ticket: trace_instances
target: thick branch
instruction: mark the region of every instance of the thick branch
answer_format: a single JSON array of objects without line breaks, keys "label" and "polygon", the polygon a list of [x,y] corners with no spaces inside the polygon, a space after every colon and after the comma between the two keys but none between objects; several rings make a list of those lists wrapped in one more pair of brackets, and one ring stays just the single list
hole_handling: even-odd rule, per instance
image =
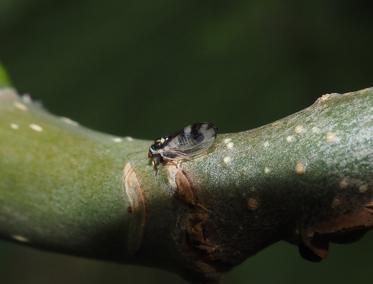
[{"label": "thick branch", "polygon": [[199,281],[215,281],[225,271],[272,243],[283,239],[299,245],[302,256],[315,261],[326,257],[328,242],[344,242],[360,238],[373,224],[372,188],[373,184],[373,88],[353,93],[324,95],[309,108],[266,126],[245,132],[219,135],[212,148],[204,155],[177,165],[169,164],[160,167],[159,175],[155,175],[146,155],[150,142],[126,137],[119,138],[85,129],[69,119],[56,117],[47,113],[29,101],[28,97],[20,98],[10,89],[3,89],[0,94],[0,233],[3,238],[22,242],[35,247],[84,256],[159,267],[180,273],[187,278]]}]

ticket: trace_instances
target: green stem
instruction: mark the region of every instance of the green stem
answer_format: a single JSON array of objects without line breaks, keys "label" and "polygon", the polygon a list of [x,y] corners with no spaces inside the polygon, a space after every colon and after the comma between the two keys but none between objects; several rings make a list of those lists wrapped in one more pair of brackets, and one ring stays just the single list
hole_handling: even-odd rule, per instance
[{"label": "green stem", "polygon": [[34,247],[83,256],[163,268],[180,274],[191,281],[215,282],[221,274],[272,243],[284,239],[298,245],[303,256],[311,260],[319,260],[326,257],[328,242],[342,242],[347,238],[359,236],[373,226],[372,202],[373,168],[372,150],[373,146],[373,88],[342,95],[335,94],[325,95],[309,108],[271,124],[245,132],[218,135],[217,140],[205,155],[181,163],[160,166],[159,174],[155,175],[146,153],[151,142],[127,137],[115,137],[89,130],[66,118],[53,116],[31,102],[27,97],[21,98],[11,89],[1,89],[0,95],[0,233],[2,238],[21,242]]}]

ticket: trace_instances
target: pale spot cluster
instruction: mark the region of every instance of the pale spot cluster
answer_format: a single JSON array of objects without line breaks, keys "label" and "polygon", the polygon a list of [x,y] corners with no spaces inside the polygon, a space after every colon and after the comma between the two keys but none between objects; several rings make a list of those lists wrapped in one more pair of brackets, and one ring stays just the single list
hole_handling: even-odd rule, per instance
[{"label": "pale spot cluster", "polygon": [[[331,131],[329,131],[324,134],[324,138],[326,143],[331,144],[335,143],[339,141],[339,139],[335,133]],[[304,163],[300,162],[296,162],[294,169],[294,170],[297,175],[301,175],[305,173],[306,171],[306,167]],[[300,124],[297,124],[293,129],[294,133],[299,135],[307,132],[307,130],[304,125]],[[296,141],[298,139],[297,135],[292,134],[294,135],[289,135],[285,138],[288,143],[292,143]],[[322,130],[318,127],[314,126],[309,130],[314,134],[320,134]],[[265,167],[264,171],[267,175],[271,170],[271,169],[267,167]],[[268,147],[270,142],[266,141],[263,144],[264,147]]]},{"label": "pale spot cluster", "polygon": [[[230,150],[234,148],[234,143],[233,143],[231,138],[225,138],[223,141],[225,145],[228,148],[226,149],[230,149]],[[227,165],[231,163],[232,159],[230,156],[226,156],[223,158],[223,162]]]},{"label": "pale spot cluster", "polygon": [[268,141],[265,141],[263,144],[264,147],[267,148],[268,148],[270,144],[269,143]]},{"label": "pale spot cluster", "polygon": [[[308,128],[303,124],[299,124],[294,126],[293,127],[293,133],[285,137],[286,142],[291,143],[295,142],[300,139],[301,139],[299,135],[306,134],[307,132],[315,134],[320,134],[322,139],[328,144],[338,143],[340,139],[335,132],[330,131],[324,132],[319,127],[315,126]],[[305,174],[306,170],[306,163],[298,161],[294,166],[294,170],[295,174],[300,175]],[[318,100],[321,101],[328,99],[337,94],[327,94]],[[264,173],[266,174],[270,173],[272,169],[268,167],[264,167]],[[270,146],[270,142],[266,140],[263,142],[263,146],[266,148]],[[362,186],[362,191],[366,192],[366,186]],[[341,188],[348,185],[341,184],[340,186]]]}]

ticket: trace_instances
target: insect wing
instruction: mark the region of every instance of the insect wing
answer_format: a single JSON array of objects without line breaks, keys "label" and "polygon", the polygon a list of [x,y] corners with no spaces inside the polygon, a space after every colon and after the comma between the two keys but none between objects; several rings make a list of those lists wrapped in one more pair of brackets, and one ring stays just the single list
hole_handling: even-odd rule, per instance
[{"label": "insect wing", "polygon": [[211,123],[195,123],[195,124],[187,126],[176,134],[172,136],[168,144],[164,147],[162,155],[163,156],[170,159],[179,159],[186,158],[197,155],[202,151],[207,149],[211,146],[214,141],[216,137],[217,130],[215,126]]}]

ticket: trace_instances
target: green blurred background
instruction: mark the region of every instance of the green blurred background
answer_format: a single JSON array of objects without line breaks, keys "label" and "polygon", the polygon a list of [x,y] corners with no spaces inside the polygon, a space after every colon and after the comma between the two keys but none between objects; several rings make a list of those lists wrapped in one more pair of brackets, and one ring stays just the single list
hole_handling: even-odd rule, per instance
[{"label": "green blurred background", "polygon": [[[0,0],[0,59],[7,68],[14,84],[21,93],[30,93],[33,98],[41,101],[51,112],[72,118],[89,127],[110,133],[151,139],[195,121],[214,121],[222,132],[239,131],[264,124],[308,106],[321,94],[329,92],[345,92],[373,86],[373,1],[353,1],[333,0],[295,1],[254,0],[250,1],[152,0],[120,1],[76,0],[62,1],[40,0]],[[371,283],[373,236],[371,232],[361,241],[353,245],[332,246],[330,257],[320,264],[312,264],[301,259],[296,248],[284,243],[275,244],[226,275],[224,283]],[[55,283],[174,283],[184,283],[176,275],[149,268],[125,266],[38,251],[0,241],[0,283]]]}]

